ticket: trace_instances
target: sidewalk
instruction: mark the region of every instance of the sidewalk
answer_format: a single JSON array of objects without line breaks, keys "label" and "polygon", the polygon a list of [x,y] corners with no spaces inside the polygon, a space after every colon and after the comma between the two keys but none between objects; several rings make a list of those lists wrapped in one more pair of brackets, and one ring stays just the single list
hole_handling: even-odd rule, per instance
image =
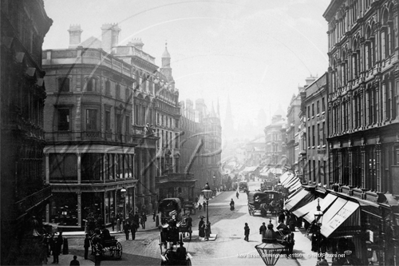
[{"label": "sidewalk", "polygon": [[[64,265],[69,266],[71,261],[73,260],[73,256],[76,254],[71,254],[64,255],[60,255],[59,258],[59,263],[57,264],[52,264],[53,258],[52,256],[49,257],[48,262],[47,264],[54,265]],[[84,257],[83,257],[76,255],[79,262],[81,266],[84,265],[90,265],[90,266],[94,265],[94,262],[90,260],[85,260]]]},{"label": "sidewalk", "polygon": [[294,233],[295,244],[293,253],[296,255],[296,259],[299,265],[307,266],[310,265],[317,265],[317,253],[312,251],[311,250],[311,243],[310,239],[307,238],[306,234],[306,230],[303,228],[297,228],[296,226],[296,229]]},{"label": "sidewalk", "polygon": [[[147,217],[146,227],[145,229],[139,228],[136,233],[159,230],[156,224],[153,220],[153,214],[148,214]],[[64,237],[84,237],[86,233],[83,231],[64,231],[63,234]],[[117,230],[117,226],[115,225],[113,231],[111,225],[106,228],[110,231],[111,235],[124,235],[123,229],[122,227],[120,231]],[[214,198],[218,196],[224,192],[217,192],[216,194],[210,201]]]}]

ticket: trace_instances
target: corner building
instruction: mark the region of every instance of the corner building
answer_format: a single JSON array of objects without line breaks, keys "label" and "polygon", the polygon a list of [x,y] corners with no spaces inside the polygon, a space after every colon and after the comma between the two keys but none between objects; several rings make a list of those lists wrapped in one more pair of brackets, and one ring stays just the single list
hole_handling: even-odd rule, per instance
[{"label": "corner building", "polygon": [[357,247],[356,254],[367,265],[371,259],[367,254],[376,254],[371,257],[381,265],[393,265],[393,255],[398,254],[399,228],[399,213],[396,206],[399,193],[399,143],[398,90],[399,86],[398,65],[398,1],[378,0],[333,0],[323,15],[328,23],[329,68],[328,73],[329,86],[328,99],[328,136],[330,173],[329,174],[330,188],[346,199],[356,200],[360,205],[360,214],[361,226],[355,234],[360,236],[355,243]]},{"label": "corner building", "polygon": [[43,51],[43,65],[47,72],[46,82],[49,86],[45,109],[45,127],[47,144],[45,148],[46,181],[53,189],[53,198],[47,208],[46,221],[57,223],[65,230],[83,228],[86,220],[93,219],[100,223],[109,224],[112,218],[118,215],[123,218],[145,206],[149,212],[155,199],[155,165],[151,158],[155,153],[155,145],[157,138],[149,125],[154,121],[150,96],[155,94],[153,81],[156,69],[154,58],[147,54],[135,42],[129,42],[127,46],[116,46],[120,28],[115,24],[105,24],[102,28],[102,41],[92,37],[80,43],[80,35],[82,31],[78,25],[69,28],[70,42],[68,49]]}]

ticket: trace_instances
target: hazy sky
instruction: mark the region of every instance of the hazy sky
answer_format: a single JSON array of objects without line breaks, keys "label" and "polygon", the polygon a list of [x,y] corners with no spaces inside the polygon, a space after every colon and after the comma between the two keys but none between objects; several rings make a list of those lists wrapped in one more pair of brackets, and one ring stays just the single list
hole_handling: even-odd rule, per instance
[{"label": "hazy sky", "polygon": [[[263,108],[269,118],[280,105],[285,111],[293,94],[298,94],[298,85],[303,86],[306,78],[311,75],[320,77],[328,68],[327,45],[327,23],[322,16],[331,0],[135,0],[45,0],[45,8],[49,17],[53,19],[53,24],[45,38],[43,49],[67,48],[69,40],[68,28],[72,24],[80,24],[83,31],[82,41],[92,36],[101,39],[101,26],[106,23],[118,23],[120,28],[119,42],[123,45],[133,38],[141,38],[144,44],[143,50],[156,58],[156,64],[161,67],[161,57],[167,41],[176,86],[180,92],[180,100],[204,98],[209,108],[219,100],[222,119],[225,115],[227,96],[230,96],[235,125],[244,125],[249,119],[255,123],[259,110]],[[271,121],[265,121],[263,127]]]}]

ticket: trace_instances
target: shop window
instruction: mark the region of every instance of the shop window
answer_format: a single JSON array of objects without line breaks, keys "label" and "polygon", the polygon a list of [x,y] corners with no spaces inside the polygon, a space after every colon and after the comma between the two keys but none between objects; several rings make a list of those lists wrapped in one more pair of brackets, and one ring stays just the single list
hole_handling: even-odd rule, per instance
[{"label": "shop window", "polygon": [[81,159],[81,165],[82,181],[99,181],[102,179],[103,159],[103,154],[89,153],[83,153]]},{"label": "shop window", "polygon": [[81,200],[82,219],[84,219],[88,221],[88,225],[89,229],[95,229],[95,227],[100,227],[104,222],[104,192],[95,192],[93,193],[82,193]]},{"label": "shop window", "polygon": [[56,181],[75,180],[77,181],[77,158],[76,154],[66,153],[62,154],[50,154],[49,157],[50,182]]},{"label": "shop window", "polygon": [[50,221],[53,223],[58,223],[59,225],[72,226],[78,226],[78,213],[77,206],[78,202],[76,193],[54,193],[51,199],[50,210]]}]

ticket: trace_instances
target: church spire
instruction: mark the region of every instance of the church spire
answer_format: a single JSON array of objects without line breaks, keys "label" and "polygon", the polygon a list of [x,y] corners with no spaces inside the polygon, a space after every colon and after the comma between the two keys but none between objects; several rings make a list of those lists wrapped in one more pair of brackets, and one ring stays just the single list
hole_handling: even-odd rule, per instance
[{"label": "church spire", "polygon": [[162,55],[162,67],[160,68],[160,72],[166,77],[167,81],[173,85],[174,87],[174,82],[175,84],[172,74],[172,70],[170,62],[171,61],[171,57],[168,51],[167,46],[167,41],[165,44],[165,50],[163,54]]}]

